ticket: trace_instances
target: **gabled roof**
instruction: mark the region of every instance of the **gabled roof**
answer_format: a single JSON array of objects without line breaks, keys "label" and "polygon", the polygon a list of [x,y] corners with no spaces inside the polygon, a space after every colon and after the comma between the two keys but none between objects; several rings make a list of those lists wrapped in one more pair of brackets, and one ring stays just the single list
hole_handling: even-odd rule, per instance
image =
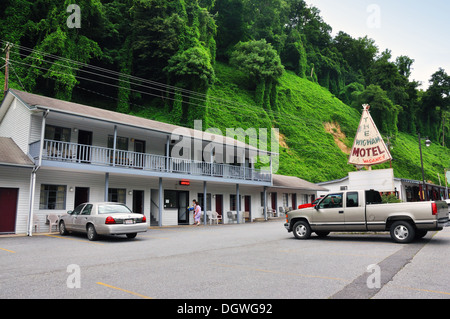
[{"label": "gabled roof", "polygon": [[[199,136],[204,140],[217,142],[223,140],[223,144],[230,145],[235,145],[239,147],[255,150],[255,148],[232,138],[223,135],[211,134],[203,134],[204,132],[188,128],[170,124],[127,114],[121,113],[99,108],[57,99],[26,92],[14,89],[8,90],[30,109],[37,109],[48,110],[72,115],[76,115],[88,118],[115,123],[119,125],[126,125],[138,128],[141,128],[163,133],[171,134],[175,131],[179,135],[183,136],[185,131],[187,136],[195,138]],[[265,151],[263,153],[270,153]]]},{"label": "gabled roof", "polygon": [[0,137],[0,165],[15,166],[28,167],[33,168],[34,164],[30,158],[26,155],[12,139],[7,137]]}]

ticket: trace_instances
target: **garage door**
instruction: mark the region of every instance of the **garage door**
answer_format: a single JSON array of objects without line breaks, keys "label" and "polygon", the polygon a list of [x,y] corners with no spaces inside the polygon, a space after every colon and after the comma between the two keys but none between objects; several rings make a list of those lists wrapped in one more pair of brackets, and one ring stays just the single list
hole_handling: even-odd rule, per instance
[{"label": "garage door", "polygon": [[0,188],[0,233],[14,233],[15,229],[17,209],[18,189],[12,188]]}]

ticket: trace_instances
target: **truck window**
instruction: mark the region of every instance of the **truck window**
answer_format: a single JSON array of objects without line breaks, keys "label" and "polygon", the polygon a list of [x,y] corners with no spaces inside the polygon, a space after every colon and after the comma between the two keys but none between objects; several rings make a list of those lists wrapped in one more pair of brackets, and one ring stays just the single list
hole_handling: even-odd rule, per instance
[{"label": "truck window", "polygon": [[358,207],[358,193],[356,192],[348,192],[346,196],[346,207]]},{"label": "truck window", "polygon": [[374,190],[369,190],[365,192],[366,198],[366,204],[381,204],[382,202],[381,196],[379,192]]},{"label": "truck window", "polygon": [[318,209],[335,208],[342,208],[343,206],[342,200],[343,196],[342,192],[338,194],[330,194],[325,198],[322,201],[319,205]]}]

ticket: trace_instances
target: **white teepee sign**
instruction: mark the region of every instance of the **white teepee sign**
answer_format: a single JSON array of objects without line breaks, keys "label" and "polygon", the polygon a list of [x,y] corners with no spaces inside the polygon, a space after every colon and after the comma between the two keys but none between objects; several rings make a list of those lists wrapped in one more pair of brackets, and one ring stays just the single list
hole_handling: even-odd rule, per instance
[{"label": "white teepee sign", "polygon": [[378,130],[369,112],[370,105],[363,105],[363,111],[361,119],[350,155],[348,163],[354,165],[369,166],[383,163],[393,159]]}]

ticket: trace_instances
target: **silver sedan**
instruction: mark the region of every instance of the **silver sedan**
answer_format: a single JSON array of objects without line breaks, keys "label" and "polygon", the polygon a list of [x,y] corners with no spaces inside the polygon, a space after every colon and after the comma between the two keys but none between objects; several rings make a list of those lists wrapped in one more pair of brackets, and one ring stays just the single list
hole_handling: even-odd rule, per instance
[{"label": "silver sedan", "polygon": [[120,235],[124,234],[129,238],[135,238],[138,232],[146,232],[148,227],[145,215],[133,213],[126,205],[119,203],[101,202],[99,203],[84,203],[78,206],[72,211],[68,211],[67,215],[60,218],[59,225],[59,231],[61,235],[65,235],[69,232],[82,232],[87,233],[88,239],[92,241],[97,239],[99,235]]}]

